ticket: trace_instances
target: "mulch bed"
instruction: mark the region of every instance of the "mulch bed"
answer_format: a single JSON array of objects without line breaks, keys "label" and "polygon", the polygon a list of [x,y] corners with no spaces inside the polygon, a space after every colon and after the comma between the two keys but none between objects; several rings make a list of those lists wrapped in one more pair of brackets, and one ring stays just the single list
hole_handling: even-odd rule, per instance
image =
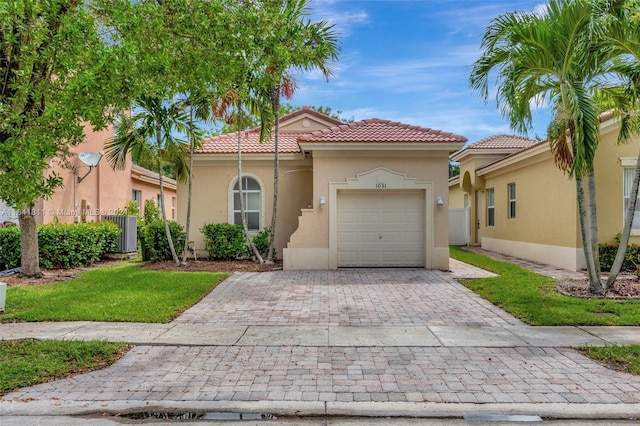
[{"label": "mulch bed", "polygon": [[617,278],[612,287],[605,292],[596,294],[589,291],[589,284],[587,278],[578,280],[574,279],[564,280],[557,284],[557,289],[559,293],[570,296],[585,298],[612,299],[618,300],[621,299],[640,299],[640,282],[635,275],[624,274],[620,274]]}]

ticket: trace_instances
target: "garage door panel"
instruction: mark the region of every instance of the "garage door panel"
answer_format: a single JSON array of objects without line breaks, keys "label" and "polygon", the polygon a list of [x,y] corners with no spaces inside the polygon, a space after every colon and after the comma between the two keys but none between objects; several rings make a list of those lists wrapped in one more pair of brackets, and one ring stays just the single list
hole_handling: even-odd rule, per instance
[{"label": "garage door panel", "polygon": [[370,192],[345,192],[338,193],[338,266],[346,267],[405,266],[424,266],[425,258],[425,232],[424,191]]}]

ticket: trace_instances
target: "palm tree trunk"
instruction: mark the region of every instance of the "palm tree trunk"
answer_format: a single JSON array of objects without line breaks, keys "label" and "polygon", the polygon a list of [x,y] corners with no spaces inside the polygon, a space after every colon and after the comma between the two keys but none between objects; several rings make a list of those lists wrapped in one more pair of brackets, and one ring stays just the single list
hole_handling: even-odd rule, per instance
[{"label": "palm tree trunk", "polygon": [[606,283],[607,288],[613,285],[620,271],[623,264],[634,218],[640,183],[640,151],[639,149],[631,190],[629,204],[626,211],[625,220],[617,252]]},{"label": "palm tree trunk", "polygon": [[598,278],[599,278],[595,271],[595,266],[593,260],[593,254],[592,247],[590,243],[589,229],[587,226],[588,219],[584,189],[584,183],[582,177],[575,176],[578,210],[579,218],[583,249],[584,253],[590,290],[592,292],[599,292],[602,285]]},{"label": "palm tree trunk", "polygon": [[[168,243],[172,257],[176,265],[180,265],[180,261],[175,250],[171,234],[166,215],[164,189],[163,177],[162,172],[162,164],[160,156],[158,156],[157,163],[158,173],[159,179],[161,212]],[[159,126],[156,129],[156,134],[157,140],[158,150],[160,150],[161,130]]]},{"label": "palm tree trunk", "polygon": [[241,139],[242,141],[241,122],[238,116],[238,187],[240,203],[241,217],[243,229],[247,243],[255,256],[257,261],[262,265],[264,261],[249,232],[247,221],[245,214],[244,197],[242,183],[242,160]]},{"label": "palm tree trunk", "polygon": [[189,154],[189,166],[188,189],[188,195],[186,216],[185,229],[186,236],[181,265],[186,266],[186,262],[190,238],[189,239],[190,226],[191,212],[192,192],[193,170],[193,163],[194,149],[195,145],[193,123],[194,119],[193,114],[193,110],[194,106],[190,105],[189,137],[190,141]]},{"label": "palm tree trunk", "polygon": [[42,277],[39,265],[39,251],[36,220],[33,211],[33,205],[25,206],[25,210],[18,216],[21,233],[21,276],[31,278],[38,278]]},{"label": "palm tree trunk", "polygon": [[590,229],[589,233],[591,249],[593,258],[594,270],[596,277],[594,280],[601,284],[599,285],[597,292],[603,292],[606,290],[606,286],[602,284],[601,275],[600,261],[599,257],[598,236],[597,211],[596,203],[597,199],[596,195],[595,176],[593,167],[592,166],[587,176],[588,189],[589,225]]},{"label": "palm tree trunk", "polygon": [[272,264],[276,230],[279,180],[279,117],[280,95],[280,87],[272,88],[271,101],[275,118],[274,129],[274,181],[273,194],[272,215],[271,226],[269,232],[269,244],[267,254],[267,262]]}]

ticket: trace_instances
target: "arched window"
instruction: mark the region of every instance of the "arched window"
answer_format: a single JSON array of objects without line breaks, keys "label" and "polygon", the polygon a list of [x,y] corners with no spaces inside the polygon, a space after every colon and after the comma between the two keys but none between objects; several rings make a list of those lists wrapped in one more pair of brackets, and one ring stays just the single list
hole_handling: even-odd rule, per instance
[{"label": "arched window", "polygon": [[[242,177],[242,190],[245,214],[249,230],[253,231],[257,231],[261,230],[261,217],[262,197],[260,185],[255,179],[248,177]],[[233,186],[233,224],[242,225],[240,202],[240,195],[238,181]]]}]

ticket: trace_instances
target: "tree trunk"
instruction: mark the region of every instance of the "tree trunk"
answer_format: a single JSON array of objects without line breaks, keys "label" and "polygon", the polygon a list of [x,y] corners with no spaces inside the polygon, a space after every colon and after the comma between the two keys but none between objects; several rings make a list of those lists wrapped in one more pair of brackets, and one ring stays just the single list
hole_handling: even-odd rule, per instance
[{"label": "tree trunk", "polygon": [[242,134],[239,116],[238,118],[238,187],[240,203],[241,217],[242,225],[246,240],[251,250],[260,264],[264,264],[264,260],[258,250],[249,232],[248,226],[245,214],[244,197],[242,186],[242,163],[241,146]]},{"label": "tree trunk", "polygon": [[186,262],[190,237],[189,239],[191,212],[192,191],[193,171],[193,161],[195,142],[194,138],[193,119],[193,104],[190,107],[190,119],[189,123],[190,131],[189,163],[188,192],[187,208],[186,215],[185,230],[186,236],[181,265],[186,266],[187,262]]},{"label": "tree trunk", "polygon": [[582,242],[590,288],[590,292],[597,292],[601,291],[602,284],[599,279],[598,275],[595,271],[595,265],[593,259],[593,254],[592,247],[590,243],[589,229],[587,225],[588,220],[584,190],[584,183],[581,177],[576,176],[576,189],[578,209]]},{"label": "tree trunk", "polygon": [[[167,237],[168,243],[172,257],[176,265],[180,265],[180,261],[175,250],[171,234],[166,215],[164,188],[162,170],[162,161],[159,155],[158,156],[157,163],[159,180],[160,194],[160,208],[164,225],[165,231]],[[158,153],[160,155],[161,145],[161,138],[160,129],[159,126],[156,130]]]},{"label": "tree trunk", "polygon": [[21,276],[31,278],[38,278],[42,277],[39,265],[39,250],[36,221],[32,206],[26,206],[25,210],[18,216],[21,232]]},{"label": "tree trunk", "polygon": [[274,183],[273,192],[272,215],[271,226],[269,232],[269,243],[267,253],[267,262],[272,264],[276,230],[279,180],[279,117],[280,95],[279,87],[272,89],[271,100],[273,110],[275,118],[274,129]]},{"label": "tree trunk", "polygon": [[635,168],[633,181],[630,196],[629,204],[626,211],[625,220],[617,252],[606,283],[607,288],[613,285],[620,271],[623,264],[634,218],[640,182],[640,150],[639,150]]},{"label": "tree trunk", "polygon": [[606,290],[606,285],[602,284],[598,240],[598,234],[597,211],[596,203],[597,199],[596,195],[595,176],[593,167],[592,166],[587,176],[588,187],[589,225],[590,230],[589,233],[590,241],[593,258],[594,269],[598,282],[601,283],[598,292],[602,292]]}]

